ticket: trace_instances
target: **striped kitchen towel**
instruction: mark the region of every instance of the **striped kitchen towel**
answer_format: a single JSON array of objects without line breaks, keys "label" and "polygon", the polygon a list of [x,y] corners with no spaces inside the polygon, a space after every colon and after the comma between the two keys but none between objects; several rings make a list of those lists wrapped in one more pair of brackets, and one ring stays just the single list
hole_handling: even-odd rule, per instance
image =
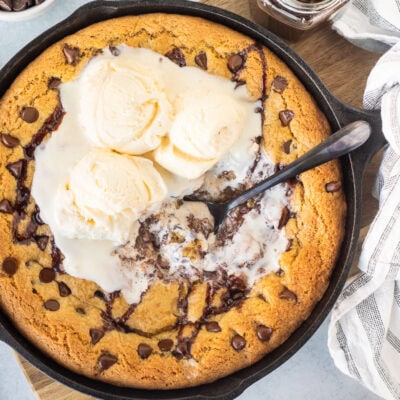
[{"label": "striped kitchen towel", "polygon": [[334,29],[354,43],[370,49],[381,50],[385,47],[393,46],[379,61],[370,74],[364,96],[364,106],[368,109],[381,109],[384,133],[389,145],[385,152],[376,183],[375,192],[379,200],[379,211],[372,224],[364,243],[359,263],[360,273],[351,279],[337,301],[333,311],[328,334],[328,347],[337,367],[345,373],[356,379],[372,391],[385,399],[400,399],[400,0],[354,0],[345,12],[334,23]]}]

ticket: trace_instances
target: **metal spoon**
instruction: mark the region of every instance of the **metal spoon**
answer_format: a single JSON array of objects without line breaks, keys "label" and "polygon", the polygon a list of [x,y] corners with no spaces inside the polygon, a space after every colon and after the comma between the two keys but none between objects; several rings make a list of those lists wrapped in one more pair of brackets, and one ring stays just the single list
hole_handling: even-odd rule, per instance
[{"label": "metal spoon", "polygon": [[[344,127],[330,136],[324,141],[279,171],[229,201],[221,203],[209,202],[205,202],[211,214],[214,218],[214,228],[216,232],[230,210],[231,210],[268,189],[276,185],[296,176],[301,173],[346,154],[359,147],[367,141],[371,133],[371,127],[366,121],[355,121]],[[188,196],[185,200],[192,201],[200,201]]]}]

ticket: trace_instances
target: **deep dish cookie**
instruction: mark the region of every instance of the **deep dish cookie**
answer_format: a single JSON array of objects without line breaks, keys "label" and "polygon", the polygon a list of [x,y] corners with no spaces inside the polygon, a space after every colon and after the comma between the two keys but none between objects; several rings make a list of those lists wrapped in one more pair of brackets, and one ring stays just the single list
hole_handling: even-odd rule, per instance
[{"label": "deep dish cookie", "polygon": [[[166,389],[192,386],[212,381],[253,363],[285,341],[308,316],[325,291],[340,248],[344,230],[345,200],[341,185],[340,164],[336,161],[316,168],[287,183],[288,206],[283,208],[278,228],[286,233],[287,247],[279,259],[279,270],[262,276],[250,288],[242,279],[219,272],[199,275],[196,280],[172,279],[165,272],[151,285],[138,304],[129,304],[119,292],[105,293],[95,283],[75,278],[63,272],[62,256],[30,193],[35,164],[34,150],[51,135],[56,135],[64,114],[58,91],[59,84],[75,79],[91,59],[107,48],[116,53],[120,45],[148,48],[166,56],[181,67],[193,66],[232,80],[239,86],[243,84],[254,99],[261,99],[262,105],[257,111],[262,114],[263,146],[276,168],[291,162],[331,133],[326,119],[298,79],[273,53],[242,34],[202,19],[177,15],[151,14],[114,19],[93,25],[53,45],[27,67],[15,81],[0,102],[1,140],[0,235],[3,245],[0,250],[0,305],[20,330],[39,348],[65,366],[84,375],[119,385],[155,389]],[[140,240],[130,245],[147,260],[155,258],[159,247],[152,226],[159,215],[142,222]],[[233,212],[219,238],[223,245],[231,240],[247,213],[256,212],[259,202],[255,201]],[[189,217],[188,229],[203,239],[213,230],[208,221]],[[193,240],[190,246],[181,246],[188,259],[201,257],[203,249]],[[174,243],[185,243],[177,232],[169,238]],[[228,188],[220,199],[236,194]],[[220,177],[229,181],[229,170]],[[242,190],[253,181],[251,177],[243,185]]]}]

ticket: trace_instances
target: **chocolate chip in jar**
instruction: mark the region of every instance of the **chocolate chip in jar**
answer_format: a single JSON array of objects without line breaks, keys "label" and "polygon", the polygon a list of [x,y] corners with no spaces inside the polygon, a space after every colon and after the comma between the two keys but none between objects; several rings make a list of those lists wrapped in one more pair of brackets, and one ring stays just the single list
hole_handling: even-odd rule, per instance
[{"label": "chocolate chip in jar", "polygon": [[23,11],[28,8],[34,5],[34,1],[32,0],[13,0],[12,3],[12,10],[15,11],[20,12],[18,11]]},{"label": "chocolate chip in jar", "polygon": [[0,0],[0,10],[3,11],[9,11],[7,12],[13,11],[13,4],[12,0]]}]

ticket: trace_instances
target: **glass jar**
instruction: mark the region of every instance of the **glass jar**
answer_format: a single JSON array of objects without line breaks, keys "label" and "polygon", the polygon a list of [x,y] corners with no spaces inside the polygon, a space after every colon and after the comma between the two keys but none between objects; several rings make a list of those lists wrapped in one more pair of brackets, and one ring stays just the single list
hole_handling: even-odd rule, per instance
[{"label": "glass jar", "polygon": [[268,28],[280,35],[289,39],[296,39],[302,32],[315,27],[321,23],[327,20],[335,14],[350,1],[348,0],[257,0],[258,6],[269,15]]}]

